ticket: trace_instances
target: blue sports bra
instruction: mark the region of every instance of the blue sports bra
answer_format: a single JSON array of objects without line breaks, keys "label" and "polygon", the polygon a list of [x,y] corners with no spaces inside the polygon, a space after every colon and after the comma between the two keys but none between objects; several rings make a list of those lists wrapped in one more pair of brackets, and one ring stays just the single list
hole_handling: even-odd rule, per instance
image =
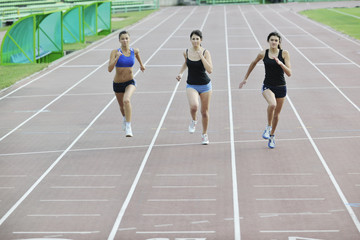
[{"label": "blue sports bra", "polygon": [[[133,67],[133,66],[135,62],[135,58],[134,49],[132,48],[130,48],[130,56],[128,56],[128,57],[123,54],[120,56],[116,64],[116,67]],[[118,51],[120,51],[122,53],[121,49],[119,47]]]}]

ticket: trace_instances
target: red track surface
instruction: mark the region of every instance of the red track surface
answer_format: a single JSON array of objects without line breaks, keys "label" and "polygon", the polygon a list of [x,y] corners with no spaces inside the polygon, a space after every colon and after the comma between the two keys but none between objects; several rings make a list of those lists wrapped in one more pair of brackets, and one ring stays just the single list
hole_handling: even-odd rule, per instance
[{"label": "red track surface", "polygon": [[[139,48],[147,70],[136,75],[138,87],[133,99],[133,138],[126,138],[122,132],[120,111],[112,91],[112,74],[107,73],[107,61],[111,50],[119,46],[116,33],[80,52],[67,57],[45,70],[0,93],[1,132],[0,159],[0,239],[47,239],[198,240],[202,239],[232,240],[289,240],[302,239],[353,240],[360,239],[360,116],[359,109],[360,43],[301,16],[296,12],[302,9],[335,6],[357,6],[359,1],[345,2],[262,5],[236,5],[164,8],[129,29],[133,46]],[[260,92],[264,71],[263,66],[257,65],[244,89],[238,89],[249,63],[261,49],[267,47],[266,37],[273,29],[284,35],[283,48],[290,52],[293,74],[288,80],[288,98],[284,106],[277,132],[277,147],[271,151],[261,136],[266,123],[266,104]],[[176,83],[175,78],[183,61],[182,51],[190,46],[189,33],[194,29],[202,29],[204,34],[203,46],[211,51],[214,67],[211,77],[214,89],[210,112],[209,146],[200,145],[200,127],[193,136],[186,132],[190,117],[185,91],[185,82]]]}]

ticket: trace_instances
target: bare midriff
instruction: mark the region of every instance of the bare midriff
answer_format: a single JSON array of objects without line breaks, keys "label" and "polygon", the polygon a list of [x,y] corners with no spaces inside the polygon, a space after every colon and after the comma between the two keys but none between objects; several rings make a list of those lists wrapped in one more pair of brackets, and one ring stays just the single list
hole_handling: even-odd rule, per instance
[{"label": "bare midriff", "polygon": [[116,67],[116,73],[114,77],[114,82],[117,83],[127,82],[128,81],[133,80],[134,77],[133,76],[132,67]]}]

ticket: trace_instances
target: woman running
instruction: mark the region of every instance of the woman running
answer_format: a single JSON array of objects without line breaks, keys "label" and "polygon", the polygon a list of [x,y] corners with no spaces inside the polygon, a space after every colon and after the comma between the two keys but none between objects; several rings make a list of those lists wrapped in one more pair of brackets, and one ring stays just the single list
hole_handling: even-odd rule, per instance
[{"label": "woman running", "polygon": [[190,35],[190,39],[192,46],[191,48],[185,50],[183,53],[185,60],[176,79],[180,81],[185,70],[188,68],[187,84],[186,88],[187,96],[190,107],[191,121],[188,129],[190,133],[194,133],[197,122],[197,113],[199,106],[199,97],[201,102],[202,128],[202,144],[205,145],[209,144],[207,132],[209,119],[209,106],[212,93],[212,87],[210,79],[206,73],[212,74],[212,62],[210,52],[201,46],[202,38],[202,32],[199,30],[193,30]]},{"label": "woman running", "polygon": [[265,68],[265,78],[263,83],[262,92],[263,95],[268,104],[267,113],[267,118],[268,124],[262,136],[264,139],[268,139],[268,148],[275,148],[275,142],[274,135],[279,120],[279,116],[287,93],[286,82],[284,76],[284,71],[289,78],[291,75],[291,70],[290,57],[288,51],[281,49],[281,36],[276,32],[271,32],[267,38],[269,44],[269,48],[260,52],[257,56],[254,61],[252,61],[242,82],[240,83],[239,88],[242,88],[246,83],[250,74],[260,60],[263,60]]},{"label": "woman running", "polygon": [[145,69],[141,60],[139,53],[139,49],[135,48],[130,48],[129,44],[130,42],[130,34],[126,31],[122,31],[119,35],[119,41],[122,46],[118,49],[112,50],[109,61],[108,70],[110,73],[116,66],[116,71],[115,76],[113,82],[113,89],[120,107],[121,112],[123,117],[123,123],[122,127],[126,133],[126,137],[133,137],[131,126],[132,109],[130,100],[132,96],[136,89],[136,82],[133,75],[133,66],[135,62],[135,56],[140,65],[140,69],[143,73]]}]

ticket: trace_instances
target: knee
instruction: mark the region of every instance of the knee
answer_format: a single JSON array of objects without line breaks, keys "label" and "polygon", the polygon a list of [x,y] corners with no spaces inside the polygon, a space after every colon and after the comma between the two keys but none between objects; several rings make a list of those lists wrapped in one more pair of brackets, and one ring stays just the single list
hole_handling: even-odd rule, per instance
[{"label": "knee", "polygon": [[201,112],[202,118],[208,118],[209,116],[209,112],[206,108],[206,110],[202,110]]},{"label": "knee", "polygon": [[193,112],[197,112],[198,108],[198,106],[196,105],[190,105],[190,111]]},{"label": "knee", "polygon": [[270,103],[268,106],[269,109],[274,111],[275,110],[277,105],[275,104],[277,103]]},{"label": "knee", "polygon": [[124,99],[123,101],[124,105],[130,105],[130,99]]}]

